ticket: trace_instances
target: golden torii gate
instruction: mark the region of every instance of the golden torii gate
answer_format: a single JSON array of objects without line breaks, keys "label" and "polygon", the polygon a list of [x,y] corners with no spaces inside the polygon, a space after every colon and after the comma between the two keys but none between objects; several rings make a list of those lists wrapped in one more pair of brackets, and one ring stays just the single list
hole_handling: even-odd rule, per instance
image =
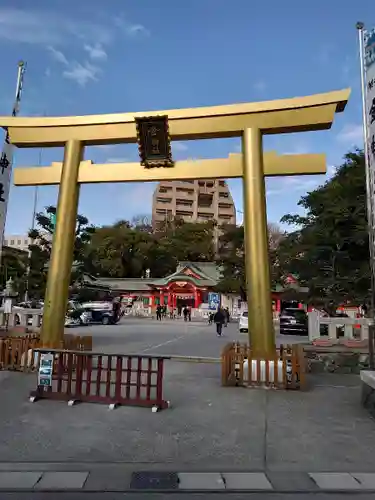
[{"label": "golden torii gate", "polygon": [[[279,156],[275,153],[263,153],[262,135],[330,129],[335,113],[343,111],[350,94],[350,89],[327,93],[304,97],[263,102],[141,113],[126,113],[106,115],[31,118],[15,117],[0,117],[0,126],[8,130],[10,142],[19,148],[64,147],[64,164],[54,163],[49,167],[17,168],[14,173],[15,185],[37,185],[60,184],[57,208],[57,218],[45,299],[42,332],[43,345],[51,348],[60,345],[63,334],[72,261],[80,183],[176,180],[200,178],[220,178],[243,177],[247,293],[249,316],[249,330],[254,356],[266,358],[275,354],[275,343],[271,300],[264,176],[318,174],[326,172],[325,155],[299,155]],[[242,155],[231,155],[226,159],[176,162],[172,168],[144,168],[140,163],[95,165],[83,159],[84,146],[89,145],[135,143],[139,139],[136,122],[144,117],[157,117],[163,115],[168,117],[169,131],[171,140],[190,140],[242,136]]]}]

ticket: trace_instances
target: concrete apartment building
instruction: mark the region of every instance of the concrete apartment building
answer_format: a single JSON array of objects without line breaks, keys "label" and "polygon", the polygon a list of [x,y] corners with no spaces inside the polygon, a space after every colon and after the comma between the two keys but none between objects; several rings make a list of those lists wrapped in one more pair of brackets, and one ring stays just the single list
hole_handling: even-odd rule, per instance
[{"label": "concrete apartment building", "polygon": [[236,224],[236,212],[233,200],[226,181],[214,179],[216,180],[163,181],[157,185],[153,196],[152,217],[152,222],[154,229],[158,223],[176,217],[181,217],[187,222],[205,221],[214,219],[220,224],[227,223]]},{"label": "concrete apartment building", "polygon": [[26,235],[5,235],[4,238],[3,245],[12,248],[16,248],[16,249],[28,252],[28,247],[31,243],[31,239]]}]

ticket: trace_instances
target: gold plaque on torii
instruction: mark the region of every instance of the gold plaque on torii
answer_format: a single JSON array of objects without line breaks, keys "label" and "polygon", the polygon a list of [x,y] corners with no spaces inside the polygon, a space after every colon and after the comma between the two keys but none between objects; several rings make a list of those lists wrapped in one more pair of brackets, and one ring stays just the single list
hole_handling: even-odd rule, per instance
[{"label": "gold plaque on torii", "polygon": [[162,116],[135,117],[138,148],[141,161],[141,165],[147,168],[160,167],[173,167],[174,163],[172,157],[169,132],[168,115]]}]

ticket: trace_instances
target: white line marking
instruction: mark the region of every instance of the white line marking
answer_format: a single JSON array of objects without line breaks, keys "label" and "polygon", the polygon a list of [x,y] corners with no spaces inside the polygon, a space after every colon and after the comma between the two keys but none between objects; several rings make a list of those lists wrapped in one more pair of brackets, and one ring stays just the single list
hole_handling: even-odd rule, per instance
[{"label": "white line marking", "polygon": [[153,349],[157,349],[158,348],[174,342],[186,337],[186,335],[182,335],[182,336],[175,338],[159,344],[151,346],[141,351],[143,353],[149,351]]}]

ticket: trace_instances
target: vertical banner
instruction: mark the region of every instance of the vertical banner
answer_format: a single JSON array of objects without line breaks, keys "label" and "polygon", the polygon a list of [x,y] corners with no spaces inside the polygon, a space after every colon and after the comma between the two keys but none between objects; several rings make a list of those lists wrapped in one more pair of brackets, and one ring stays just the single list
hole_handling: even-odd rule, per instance
[{"label": "vertical banner", "polygon": [[[374,301],[375,285],[375,29],[363,32],[363,65],[364,77],[363,86],[365,114],[364,120],[366,129],[364,136],[366,142],[365,147],[367,174],[369,185],[367,189],[368,202],[369,220],[369,224],[370,228],[369,235],[372,281],[372,301]],[[374,307],[375,303],[371,305]]]},{"label": "vertical banner", "polygon": [[374,174],[375,164],[375,28],[374,30],[365,32],[364,37],[364,46],[365,86],[366,104],[368,139],[367,151],[369,156],[368,160],[372,174]]},{"label": "vertical banner", "polygon": [[[10,188],[12,164],[13,163],[14,147],[10,143],[8,133],[7,131],[4,144],[0,157],[0,260],[1,257],[3,242],[6,219],[9,194]],[[18,66],[18,73],[15,100],[12,111],[12,116],[18,116],[19,108],[23,84],[23,79],[26,66],[23,62],[20,62]]]},{"label": "vertical banner", "polygon": [[208,296],[209,310],[217,310],[220,304],[220,295],[219,293],[209,292]]}]

